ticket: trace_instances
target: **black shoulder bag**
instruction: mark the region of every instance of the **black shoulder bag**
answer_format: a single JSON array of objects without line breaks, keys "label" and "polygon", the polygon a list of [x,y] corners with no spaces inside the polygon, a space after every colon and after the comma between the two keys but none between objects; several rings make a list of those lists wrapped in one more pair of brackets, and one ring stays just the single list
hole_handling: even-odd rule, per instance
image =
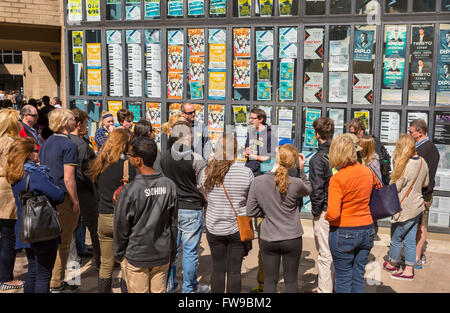
[{"label": "black shoulder bag", "polygon": [[57,217],[57,213],[45,195],[32,193],[29,189],[30,174],[28,174],[26,182],[26,188],[20,192],[19,199],[23,203],[21,218],[19,226],[19,238],[22,243],[35,243],[50,240],[58,237],[63,232]]}]

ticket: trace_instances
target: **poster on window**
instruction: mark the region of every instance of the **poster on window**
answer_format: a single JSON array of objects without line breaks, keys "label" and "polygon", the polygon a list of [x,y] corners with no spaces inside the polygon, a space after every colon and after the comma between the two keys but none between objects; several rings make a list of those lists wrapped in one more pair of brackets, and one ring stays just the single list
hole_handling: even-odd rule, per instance
[{"label": "poster on window", "polygon": [[355,111],[353,115],[354,118],[358,118],[362,119],[366,128],[367,132],[370,132],[370,112],[368,111]]},{"label": "poster on window", "polygon": [[287,58],[296,59],[297,57],[297,28],[295,27],[289,27],[287,28],[279,28],[279,57],[282,58]]},{"label": "poster on window", "polygon": [[84,54],[83,51],[83,31],[72,31],[72,48],[73,64],[80,64],[82,67]]},{"label": "poster on window", "polygon": [[109,76],[109,96],[123,96],[122,75],[123,71],[122,64],[122,44],[108,44],[108,48]]},{"label": "poster on window", "polygon": [[86,7],[87,11],[86,20],[89,21],[100,21],[100,0],[86,0]]},{"label": "poster on window", "polygon": [[264,101],[271,100],[272,92],[272,86],[270,81],[258,81],[257,84],[257,100],[260,101]]},{"label": "poster on window", "polygon": [[97,96],[98,96],[102,95],[101,82],[101,69],[88,69],[87,72],[88,79],[87,80],[87,89],[88,95]]},{"label": "poster on window", "polygon": [[273,30],[266,30],[262,31],[256,31],[256,50],[257,60],[273,60],[274,55],[273,42]]},{"label": "poster on window", "polygon": [[433,26],[412,26],[411,52],[410,53],[413,59],[417,60],[421,60],[428,59],[432,58],[433,52],[433,36],[434,30]]},{"label": "poster on window", "polygon": [[126,20],[139,20],[141,19],[141,15],[140,0],[126,0],[125,13],[126,11]]},{"label": "poster on window", "polygon": [[353,104],[373,104],[373,74],[353,74]]},{"label": "poster on window", "polygon": [[328,117],[334,121],[335,135],[342,134],[344,129],[344,120],[345,110],[343,109],[339,109],[329,108],[328,111]]},{"label": "poster on window", "polygon": [[235,124],[246,124],[247,122],[247,106],[240,106],[234,105],[233,108],[234,120]]},{"label": "poster on window", "polygon": [[82,19],[82,5],[81,0],[69,0],[68,5],[68,12],[67,16],[68,24],[71,24],[75,22],[80,22]]},{"label": "poster on window", "polygon": [[251,60],[247,59],[243,59],[239,60],[235,60],[233,61],[234,67],[234,73],[233,71],[234,79],[234,85],[233,83],[234,88],[250,88],[250,68]]},{"label": "poster on window", "polygon": [[183,0],[168,0],[168,16],[174,17],[183,16]]},{"label": "poster on window", "polygon": [[294,86],[293,81],[280,81],[279,86],[279,94],[280,100],[284,100],[291,101],[293,100],[293,94]]},{"label": "poster on window", "polygon": [[88,43],[86,44],[87,54],[87,67],[93,69],[100,69],[101,67],[101,44],[99,43]]},{"label": "poster on window", "polygon": [[122,110],[122,101],[108,101],[108,112],[109,112],[114,115],[113,116],[116,124],[118,122],[117,119],[117,113],[121,108]]},{"label": "poster on window", "polygon": [[304,52],[304,60],[318,60],[323,59],[323,44],[324,28],[305,28]]},{"label": "poster on window", "polygon": [[385,55],[386,58],[404,58],[406,51],[406,25],[389,25],[384,27],[386,32],[385,36],[386,40]]},{"label": "poster on window", "polygon": [[226,0],[210,0],[210,14],[213,15],[222,15],[226,14]]},{"label": "poster on window", "polygon": [[205,54],[205,50],[204,29],[189,29],[188,32],[188,43],[190,51],[190,56],[204,56]]},{"label": "poster on window", "polygon": [[398,112],[394,112],[382,111],[381,114],[380,135],[380,139],[382,143],[387,144],[396,144],[399,136],[400,130],[400,115]]},{"label": "poster on window", "polygon": [[[439,106],[446,105],[450,105],[450,25],[441,25],[439,41],[439,47],[437,73],[436,100],[436,105]],[[445,27],[447,29],[442,29]]]},{"label": "poster on window", "polygon": [[450,112],[438,112],[436,114],[433,143],[437,144],[450,145]]},{"label": "poster on window", "polygon": [[193,16],[200,16],[204,15],[204,0],[188,0],[188,15]]},{"label": "poster on window", "polygon": [[152,127],[157,128],[161,127],[161,104],[157,102],[146,102],[146,120],[150,122],[152,125]]},{"label": "poster on window", "polygon": [[226,44],[210,44],[209,47],[209,69],[225,69],[226,67]]},{"label": "poster on window", "polygon": [[279,0],[279,10],[280,16],[292,16],[292,0]]},{"label": "poster on window", "polygon": [[318,118],[320,118],[321,114],[321,109],[315,109],[307,108],[306,110],[305,127],[309,128],[313,128],[313,122]]},{"label": "poster on window", "polygon": [[354,61],[371,62],[372,60],[374,43],[375,31],[367,30],[355,30],[354,56]]},{"label": "poster on window", "polygon": [[270,81],[271,63],[272,62],[257,62],[257,81]]},{"label": "poster on window", "polygon": [[140,44],[132,43],[134,44],[127,44],[127,48],[128,56],[127,58],[128,62],[128,89],[130,97],[138,97],[142,95],[142,79],[141,60],[142,50]]},{"label": "poster on window", "polygon": [[329,102],[347,103],[348,97],[348,72],[330,72],[329,75]]},{"label": "poster on window", "polygon": [[329,64],[329,72],[337,71],[341,71],[345,72],[348,71],[349,65],[349,44],[348,40],[330,40]]},{"label": "poster on window", "polygon": [[161,53],[160,34],[160,30],[155,30],[149,29],[145,31],[146,45],[146,73],[147,95],[149,97],[154,97],[158,98],[161,97]]},{"label": "poster on window", "polygon": [[402,58],[390,58],[384,60],[383,79],[383,88],[388,89],[402,89],[403,87],[404,68],[405,64],[405,60]]},{"label": "poster on window", "polygon": [[224,71],[210,71],[209,74],[209,91],[208,89],[209,95],[209,99],[214,100],[225,100],[226,92],[226,72]]},{"label": "poster on window", "polygon": [[272,16],[273,14],[273,0],[259,0],[260,10],[260,16],[264,17],[265,16]]},{"label": "poster on window", "polygon": [[144,11],[145,17],[146,19],[151,18],[155,18],[160,17],[160,0],[145,0],[144,3]]},{"label": "poster on window", "polygon": [[432,60],[425,59],[421,59],[417,60],[413,60],[411,64],[410,71],[409,90],[408,105],[422,105],[424,106],[429,105],[429,99],[431,87],[432,71]]},{"label": "poster on window", "polygon": [[133,122],[137,122],[141,120],[141,103],[139,102],[133,102],[135,103],[130,103],[128,104],[128,108],[133,114]]},{"label": "poster on window", "polygon": [[224,105],[208,105],[208,130],[211,132],[223,132],[224,130]]},{"label": "poster on window", "polygon": [[250,17],[251,15],[251,0],[238,0],[238,16],[241,17]]},{"label": "poster on window", "polygon": [[190,57],[189,76],[189,82],[200,82],[202,85],[204,82],[204,58],[202,57]]},{"label": "poster on window", "polygon": [[180,73],[170,73],[169,71],[168,76],[168,98],[171,99],[181,99],[183,94],[183,75]]},{"label": "poster on window", "polygon": [[209,43],[212,44],[225,44],[226,42],[226,30],[224,29],[209,29]]},{"label": "poster on window", "polygon": [[168,46],[168,72],[171,73],[182,73],[183,71],[183,46],[179,46],[171,45],[172,46]]},{"label": "poster on window", "polygon": [[321,103],[323,95],[322,96],[323,88],[323,72],[305,72],[304,83],[304,93],[303,97],[305,102],[310,103]]},{"label": "poster on window", "polygon": [[250,57],[250,29],[248,28],[240,28],[236,29],[233,29],[234,38],[233,43],[234,41],[234,56],[237,57]]}]

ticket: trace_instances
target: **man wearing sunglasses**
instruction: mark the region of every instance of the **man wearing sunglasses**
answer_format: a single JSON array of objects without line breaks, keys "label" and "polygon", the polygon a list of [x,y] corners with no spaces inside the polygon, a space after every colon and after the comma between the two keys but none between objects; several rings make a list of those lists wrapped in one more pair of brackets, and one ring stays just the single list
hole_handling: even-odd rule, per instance
[{"label": "man wearing sunglasses", "polygon": [[30,137],[35,139],[37,143],[37,148],[39,149],[43,142],[41,135],[38,128],[36,126],[38,118],[38,114],[37,110],[34,106],[30,105],[24,105],[20,111],[21,120],[23,127],[19,134],[20,137]]},{"label": "man wearing sunglasses", "polygon": [[196,153],[203,156],[204,160],[208,160],[209,154],[211,150],[211,145],[209,140],[209,136],[208,129],[204,123],[200,122],[195,119],[196,115],[196,111],[194,105],[190,103],[183,103],[181,106],[181,111],[183,116],[193,127],[193,139],[192,150]]}]

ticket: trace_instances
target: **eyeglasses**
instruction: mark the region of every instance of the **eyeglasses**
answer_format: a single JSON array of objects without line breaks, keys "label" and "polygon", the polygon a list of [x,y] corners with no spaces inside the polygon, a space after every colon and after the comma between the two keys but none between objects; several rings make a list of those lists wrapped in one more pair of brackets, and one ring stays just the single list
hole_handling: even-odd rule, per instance
[{"label": "eyeglasses", "polygon": [[35,118],[39,117],[38,116],[37,114],[26,114]]},{"label": "eyeglasses", "polygon": [[196,113],[195,109],[194,111],[188,112],[183,112],[185,113],[183,114],[192,115]]},{"label": "eyeglasses", "polygon": [[251,120],[259,119],[257,117],[249,117],[250,121]]},{"label": "eyeglasses", "polygon": [[39,151],[36,147],[33,151],[34,153],[38,153]]},{"label": "eyeglasses", "polygon": [[128,153],[128,156],[131,157],[136,157],[134,158],[141,157],[130,153]]}]

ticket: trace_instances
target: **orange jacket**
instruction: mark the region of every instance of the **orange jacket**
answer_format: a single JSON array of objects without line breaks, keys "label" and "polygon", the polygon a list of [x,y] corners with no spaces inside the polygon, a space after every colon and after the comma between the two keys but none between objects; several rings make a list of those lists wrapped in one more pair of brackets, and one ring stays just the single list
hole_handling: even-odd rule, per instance
[{"label": "orange jacket", "polygon": [[353,227],[364,226],[372,224],[373,222],[369,206],[370,198],[373,187],[377,182],[377,178],[373,176],[369,168],[358,163],[352,164],[340,170],[334,175],[330,179],[328,195],[328,206],[325,217],[329,222],[331,226],[342,227]]}]

